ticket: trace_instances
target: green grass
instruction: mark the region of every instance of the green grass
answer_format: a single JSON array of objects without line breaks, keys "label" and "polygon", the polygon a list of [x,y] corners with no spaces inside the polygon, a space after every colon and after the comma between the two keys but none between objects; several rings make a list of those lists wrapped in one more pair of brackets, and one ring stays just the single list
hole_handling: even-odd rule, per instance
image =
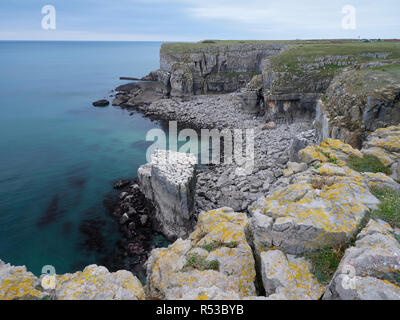
[{"label": "green grass", "polygon": [[312,265],[312,272],[320,283],[324,285],[328,284],[332,278],[337,269],[345,251],[345,247],[341,246],[338,246],[334,248],[327,248],[319,250],[315,252],[304,254],[305,258],[311,261]]},{"label": "green grass", "polygon": [[294,45],[317,44],[344,43],[354,42],[354,40],[288,40],[216,40],[210,39],[194,43],[192,42],[182,42],[164,43],[161,48],[161,52],[180,53],[184,53],[195,52],[201,50],[205,48],[213,50],[211,49],[215,48],[217,50],[223,47],[249,45],[272,44],[287,44]]},{"label": "green grass", "polygon": [[335,164],[338,164],[338,161],[336,157],[331,155],[328,153],[319,148],[318,151],[325,156],[328,160],[328,162]]},{"label": "green grass", "polygon": [[[285,71],[285,69],[294,73],[300,73],[302,65],[315,62],[317,58],[327,56],[352,56],[356,63],[378,60],[384,60],[378,58],[362,56],[363,54],[374,53],[392,53],[386,59],[393,59],[400,58],[400,45],[396,43],[384,42],[379,42],[363,43],[356,41],[351,42],[335,43],[307,43],[294,45],[284,52],[278,55],[271,57],[271,61],[276,71]],[[321,70],[328,74],[330,74],[344,66],[330,65],[325,65],[325,69]]]},{"label": "green grass", "polygon": [[226,243],[215,241],[217,242],[215,242],[201,246],[200,247],[208,251],[209,252],[215,251],[217,249],[222,247],[235,248],[237,247],[237,243],[235,242]]},{"label": "green grass", "polygon": [[370,155],[364,155],[362,158],[353,156],[348,159],[347,164],[350,168],[359,172],[363,172],[382,173],[389,175],[391,174],[391,170],[380,161],[377,157]]},{"label": "green grass", "polygon": [[400,226],[400,195],[396,192],[388,188],[372,187],[371,191],[381,202],[377,210],[374,210],[371,214],[372,218],[378,218],[383,220],[389,223],[392,227],[399,228]]},{"label": "green grass", "polygon": [[183,269],[183,271],[187,271],[195,269],[202,271],[207,270],[214,270],[218,271],[219,269],[219,262],[216,260],[208,261],[204,258],[196,254],[193,254],[188,257],[186,264]]}]

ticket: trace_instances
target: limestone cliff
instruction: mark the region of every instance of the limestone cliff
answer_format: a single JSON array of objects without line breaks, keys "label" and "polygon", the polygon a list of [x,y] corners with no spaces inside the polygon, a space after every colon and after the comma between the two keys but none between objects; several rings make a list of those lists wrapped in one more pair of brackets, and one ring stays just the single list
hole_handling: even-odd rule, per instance
[{"label": "limestone cliff", "polygon": [[399,60],[387,61],[361,64],[355,67],[346,68],[343,72],[337,74],[323,97],[321,102],[317,107],[317,111],[315,124],[320,141],[330,138],[339,139],[355,147],[360,148],[367,135],[379,128],[400,123],[400,65]]},{"label": "limestone cliff", "polygon": [[221,92],[230,92],[235,91],[245,86],[255,74],[261,73],[263,60],[267,57],[280,53],[286,46],[285,44],[271,42],[257,41],[237,41],[233,42],[225,41],[213,41],[196,44],[164,44],[160,51],[160,69],[170,73],[171,91],[171,96],[190,94],[199,94]]}]

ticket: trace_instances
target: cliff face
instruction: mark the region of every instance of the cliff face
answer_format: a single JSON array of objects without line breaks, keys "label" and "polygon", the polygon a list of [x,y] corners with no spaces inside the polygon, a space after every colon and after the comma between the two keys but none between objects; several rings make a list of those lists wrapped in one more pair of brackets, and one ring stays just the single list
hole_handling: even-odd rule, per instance
[{"label": "cliff face", "polygon": [[317,114],[315,124],[318,136],[320,141],[329,138],[339,139],[355,147],[360,148],[367,135],[376,129],[395,124],[400,123],[400,64],[398,60],[375,63],[377,62],[363,64],[356,67],[347,68],[341,73],[337,74],[317,108]]},{"label": "cliff face", "polygon": [[281,52],[288,45],[276,43],[237,43],[233,44],[222,42],[215,44],[190,45],[169,44],[163,45],[160,51],[160,69],[170,73],[171,81],[171,95],[176,96],[188,94],[197,94],[221,92],[233,92],[245,86],[252,78],[256,74],[261,73],[261,69],[262,61],[267,57],[275,55]]}]

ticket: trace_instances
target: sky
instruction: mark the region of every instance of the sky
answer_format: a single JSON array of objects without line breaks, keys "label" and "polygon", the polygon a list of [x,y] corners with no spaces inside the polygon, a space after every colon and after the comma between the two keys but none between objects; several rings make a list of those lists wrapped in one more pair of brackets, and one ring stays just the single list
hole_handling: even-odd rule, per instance
[{"label": "sky", "polygon": [[[399,0],[330,0],[273,0],[148,0],[0,0],[0,40],[61,40],[104,41],[196,41],[208,39],[266,39],[270,40],[346,38],[400,38]],[[43,29],[41,20],[46,19],[46,13],[42,14],[42,8],[47,5],[55,7],[55,29]],[[343,19],[349,16],[349,11],[342,13],[343,8],[348,4],[355,10],[350,13],[353,24],[351,28],[343,28]]]}]

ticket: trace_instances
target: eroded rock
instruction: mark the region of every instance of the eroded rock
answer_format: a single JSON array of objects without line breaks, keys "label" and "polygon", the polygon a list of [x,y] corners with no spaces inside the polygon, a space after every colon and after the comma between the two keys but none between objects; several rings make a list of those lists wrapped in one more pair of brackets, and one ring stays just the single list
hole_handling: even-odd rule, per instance
[{"label": "eroded rock", "polygon": [[400,274],[400,245],[393,235],[393,230],[388,224],[383,221],[370,220],[368,224],[357,237],[357,240],[354,247],[347,249],[343,258],[323,298],[327,300],[339,299],[346,300],[360,300],[393,299],[400,300],[400,290],[398,281]]},{"label": "eroded rock", "polygon": [[[148,273],[146,287],[147,295],[168,299],[185,299],[200,295],[205,298],[224,298],[254,296],[255,292],[254,282],[255,276],[254,258],[251,249],[247,243],[244,232],[248,221],[245,214],[235,212],[228,207],[201,213],[195,230],[190,236],[188,240],[179,239],[167,248],[153,250],[147,265]],[[214,262],[213,268],[201,268],[197,265],[190,264],[194,257],[205,263]],[[199,254],[199,249],[208,248]]]},{"label": "eroded rock", "polygon": [[195,221],[194,208],[195,203],[196,173],[197,158],[194,155],[163,150],[158,150],[153,154],[151,162],[139,168],[138,173],[138,177],[141,190],[147,199],[151,200],[155,207],[155,219],[158,223],[160,231],[169,239],[175,239],[181,237],[186,237],[193,229]]}]

